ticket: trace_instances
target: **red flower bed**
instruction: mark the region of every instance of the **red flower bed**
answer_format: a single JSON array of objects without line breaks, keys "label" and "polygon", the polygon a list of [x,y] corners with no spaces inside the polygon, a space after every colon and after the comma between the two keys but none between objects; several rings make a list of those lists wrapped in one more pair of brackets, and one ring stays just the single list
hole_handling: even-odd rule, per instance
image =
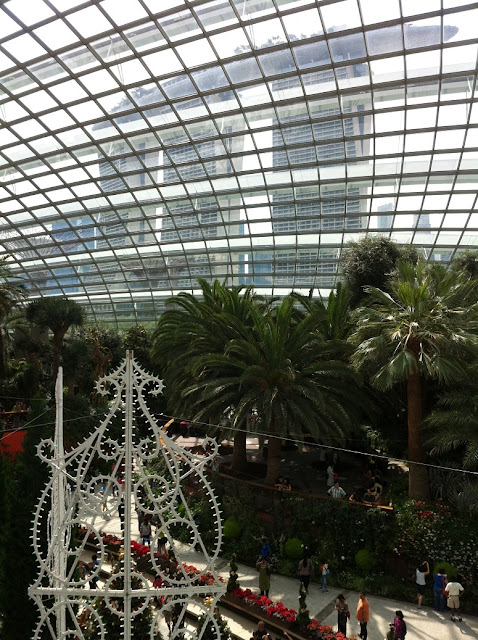
[{"label": "red flower bed", "polygon": [[[274,602],[265,596],[258,595],[254,593],[249,589],[242,589],[238,586],[232,593],[232,595],[245,602],[253,606],[257,606],[267,613],[268,616],[274,616],[287,623],[296,623],[297,612],[284,606],[282,602]],[[327,625],[322,625],[316,620],[312,620],[307,627],[307,631],[311,640],[347,640],[342,632],[334,632],[331,626]],[[355,636],[351,636],[347,639],[349,640],[357,640]]]},{"label": "red flower bed", "polygon": [[249,589],[242,589],[238,586],[232,593],[232,595],[254,606],[257,606],[266,611],[267,615],[277,617],[282,620],[289,623],[294,623],[296,619],[297,613],[295,610],[285,607],[282,602],[275,603],[265,596],[255,594]]},{"label": "red flower bed", "polygon": [[[192,565],[183,563],[184,570],[189,577],[197,576],[195,583],[198,585],[215,585],[216,581],[213,575],[209,572],[204,573]],[[151,556],[151,548],[135,541],[131,541],[131,554],[138,559]],[[113,534],[107,534],[100,531],[99,533],[105,545],[118,552],[122,544],[122,540]],[[79,530],[82,535],[89,533],[88,537],[88,541],[94,544],[97,544],[97,536],[84,527]],[[154,558],[166,557],[168,556],[161,556],[158,552],[154,552]],[[219,576],[219,581],[224,582],[223,578]]]},{"label": "red flower bed", "polygon": [[[312,637],[318,640],[347,640],[346,636],[341,632],[333,632],[331,625],[324,625],[320,624],[317,620],[313,619],[306,628],[311,632]],[[357,640],[355,636],[349,636],[348,640]]]}]

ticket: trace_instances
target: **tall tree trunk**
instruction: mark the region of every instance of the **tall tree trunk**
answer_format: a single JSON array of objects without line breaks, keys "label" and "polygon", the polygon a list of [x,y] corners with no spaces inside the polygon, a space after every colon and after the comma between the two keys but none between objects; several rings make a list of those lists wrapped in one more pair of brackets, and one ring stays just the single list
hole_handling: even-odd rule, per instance
[{"label": "tall tree trunk", "polygon": [[6,376],[6,347],[3,330],[4,329],[0,328],[0,379],[3,380]]},{"label": "tall tree trunk", "polygon": [[247,467],[247,458],[246,443],[247,433],[245,429],[241,429],[235,433],[234,438],[234,442],[232,460],[232,470],[241,473],[245,472]]},{"label": "tall tree trunk", "polygon": [[408,447],[409,469],[409,497],[415,499],[427,499],[429,495],[428,476],[426,467],[421,464],[414,464],[414,462],[424,463],[424,455],[422,443],[421,423],[423,418],[421,378],[418,369],[408,375],[407,382],[408,426]]},{"label": "tall tree trunk", "polygon": [[55,383],[57,377],[58,369],[60,365],[61,361],[62,347],[64,337],[66,333],[66,329],[65,331],[57,331],[53,336],[53,383]]},{"label": "tall tree trunk", "polygon": [[267,472],[265,480],[265,484],[269,485],[273,485],[280,474],[281,450],[281,438],[273,436],[269,437],[268,445]]}]

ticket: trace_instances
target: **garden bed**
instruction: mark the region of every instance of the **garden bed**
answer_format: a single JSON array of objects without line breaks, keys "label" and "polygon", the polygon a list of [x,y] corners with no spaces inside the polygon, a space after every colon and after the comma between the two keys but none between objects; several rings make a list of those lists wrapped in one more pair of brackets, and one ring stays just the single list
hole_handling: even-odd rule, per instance
[{"label": "garden bed", "polygon": [[[226,593],[221,599],[221,607],[237,612],[242,616],[254,621],[264,621],[266,628],[269,632],[282,634],[286,632],[294,640],[347,640],[342,633],[334,633],[330,625],[323,625],[313,618],[309,625],[301,627],[296,622],[297,612],[284,606],[281,602],[275,602],[266,597],[252,593],[250,589],[244,590],[238,587],[232,592]],[[350,636],[348,640],[356,640],[355,636]]]}]

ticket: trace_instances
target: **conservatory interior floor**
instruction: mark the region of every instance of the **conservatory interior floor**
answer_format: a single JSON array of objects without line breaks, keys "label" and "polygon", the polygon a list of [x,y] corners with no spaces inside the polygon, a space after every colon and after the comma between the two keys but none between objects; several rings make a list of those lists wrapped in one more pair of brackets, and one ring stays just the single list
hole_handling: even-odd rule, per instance
[{"label": "conservatory interior floor", "polygon": [[[369,595],[370,611],[370,620],[368,626],[368,640],[383,640],[394,617],[395,610],[399,609],[403,611],[408,629],[407,637],[411,640],[455,640],[466,638],[478,638],[478,618],[462,613],[463,622],[451,622],[449,613],[439,614],[429,607],[418,609],[416,605]],[[322,593],[317,583],[311,583],[307,600],[310,616],[315,618],[322,624],[330,625],[337,631],[337,616],[333,608],[336,596],[342,592],[348,602],[352,614],[347,629],[348,636],[358,636],[359,625],[354,616],[358,600],[358,593],[348,590],[346,585],[340,588],[330,587],[328,593]],[[269,596],[274,601],[282,601],[286,607],[297,609],[298,603],[298,580],[274,574],[271,578],[271,590]],[[221,613],[227,620],[232,633],[239,639],[249,640],[256,623],[220,607]],[[205,567],[203,556],[186,545],[176,542],[175,549],[180,560],[201,569]],[[239,564],[238,570],[240,586],[258,592],[258,575],[256,570],[250,566]],[[96,525],[103,531],[121,537],[120,523],[118,517],[107,520],[97,520]],[[228,559],[220,559],[217,568],[225,579],[229,577]],[[132,524],[133,535],[138,531],[136,517]],[[139,533],[135,539],[141,542]],[[273,639],[278,635],[271,633]]]}]

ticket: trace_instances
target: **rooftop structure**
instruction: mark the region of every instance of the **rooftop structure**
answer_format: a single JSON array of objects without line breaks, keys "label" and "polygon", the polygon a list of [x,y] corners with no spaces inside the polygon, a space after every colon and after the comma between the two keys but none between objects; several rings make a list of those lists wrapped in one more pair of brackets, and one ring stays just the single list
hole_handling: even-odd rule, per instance
[{"label": "rooftop structure", "polygon": [[27,281],[31,297],[64,294],[87,306],[90,318],[117,323],[154,320],[168,296],[182,290],[195,291],[197,277],[252,285],[261,293],[283,295],[292,291],[328,293],[337,283],[340,255],[347,243],[366,235],[380,235],[418,247],[429,260],[447,261],[477,243],[478,105],[477,95],[478,3],[449,0],[323,0],[127,0],[37,0],[33,3],[11,0],[0,4],[0,255],[10,254],[12,270]]}]

